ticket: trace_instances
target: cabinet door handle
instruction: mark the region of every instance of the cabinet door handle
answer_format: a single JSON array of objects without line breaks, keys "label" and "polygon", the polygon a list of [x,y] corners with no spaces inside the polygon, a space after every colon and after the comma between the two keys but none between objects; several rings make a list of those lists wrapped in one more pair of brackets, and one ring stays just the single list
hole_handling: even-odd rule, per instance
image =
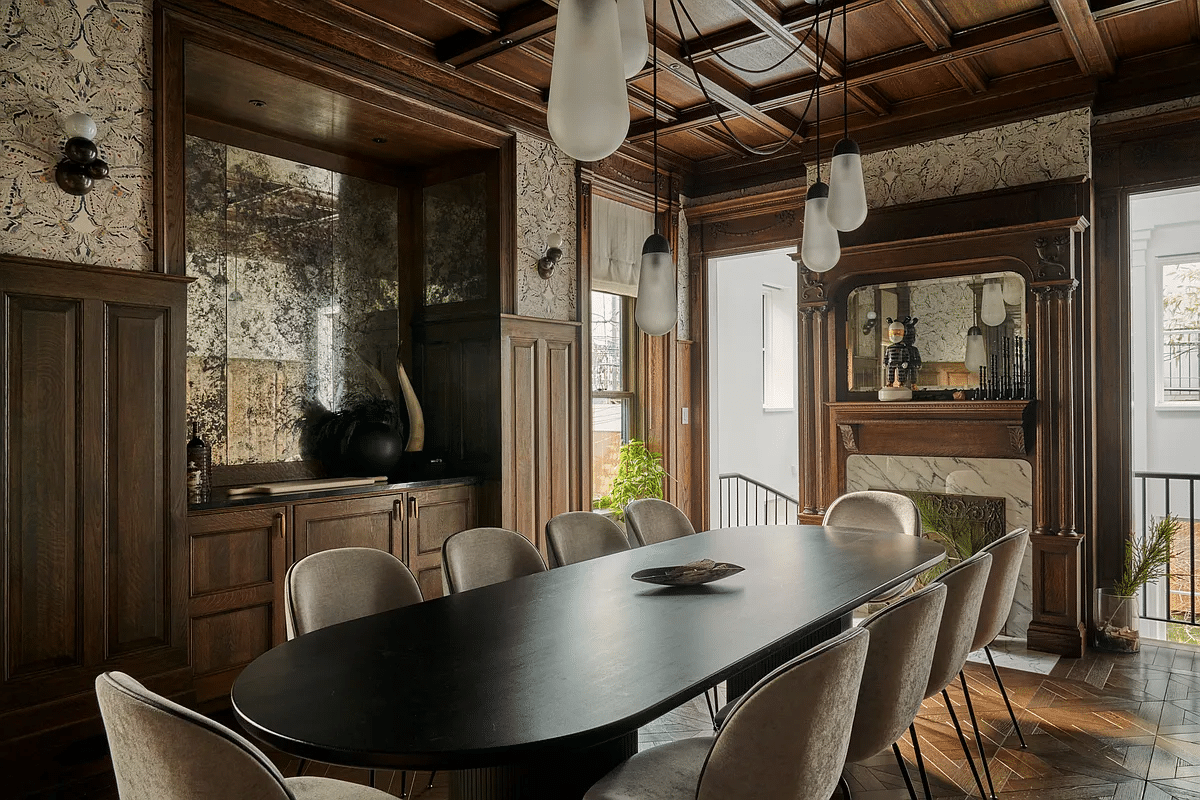
[{"label": "cabinet door handle", "polygon": [[404,507],[402,499],[398,498],[393,501],[393,517],[395,521],[402,522],[404,518]]},{"label": "cabinet door handle", "polygon": [[275,513],[276,526],[280,537],[282,538],[286,537],[286,516],[283,510]]},{"label": "cabinet door handle", "polygon": [[418,498],[414,495],[409,497],[410,509],[410,518],[414,520],[419,520],[419,503]]}]

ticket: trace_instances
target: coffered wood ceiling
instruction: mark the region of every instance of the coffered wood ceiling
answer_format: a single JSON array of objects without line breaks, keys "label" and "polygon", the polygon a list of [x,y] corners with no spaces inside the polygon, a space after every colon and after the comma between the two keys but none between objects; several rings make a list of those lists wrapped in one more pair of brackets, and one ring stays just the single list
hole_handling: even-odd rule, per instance
[{"label": "coffered wood ceiling", "polygon": [[[652,2],[658,2],[659,112],[652,117],[652,71],[649,65],[629,83],[632,123],[622,153],[645,162],[654,130],[667,163],[687,176],[693,193],[790,177],[815,152],[816,102],[808,103],[813,87],[819,85],[823,157],[841,133],[841,111],[846,107],[851,134],[867,152],[1089,104],[1099,112],[1200,94],[1200,0],[846,0],[847,46],[843,48],[842,13],[813,25],[816,10],[804,0],[682,0],[698,31],[681,15],[682,36],[668,0],[645,0],[649,20]],[[383,66],[395,84],[420,101],[441,105],[492,124],[522,129],[545,137],[545,113],[554,43],[556,0],[227,0],[242,11]],[[774,158],[746,157],[732,137],[763,149],[778,144],[798,128],[800,134]],[[747,72],[769,67],[795,49],[795,55],[766,72]],[[826,53],[819,77],[816,68],[820,50]],[[696,72],[687,64],[687,52],[695,54]],[[844,5],[832,0],[821,11]]]}]

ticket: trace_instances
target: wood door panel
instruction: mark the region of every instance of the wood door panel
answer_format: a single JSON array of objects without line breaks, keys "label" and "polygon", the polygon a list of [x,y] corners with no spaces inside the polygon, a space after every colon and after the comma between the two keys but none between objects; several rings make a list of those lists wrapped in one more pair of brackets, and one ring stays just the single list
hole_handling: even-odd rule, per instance
[{"label": "wood door panel", "polygon": [[477,525],[476,493],[474,487],[458,486],[413,491],[409,493],[408,533],[408,564],[427,600],[442,596],[441,571],[441,547],[446,538],[455,533]]},{"label": "wood door panel", "polygon": [[256,509],[189,517],[190,557],[190,594],[192,598],[213,593],[257,586],[283,580],[282,559],[276,562],[276,547],[284,532],[283,520],[287,511],[279,506],[265,509]]},{"label": "wood door panel", "polygon": [[[568,341],[548,341],[546,347],[546,395],[541,399],[546,409],[545,417],[548,428],[545,444],[544,462],[547,480],[542,483],[549,488],[549,494],[544,499],[543,517],[547,520],[558,514],[579,508],[572,490],[574,473],[573,464],[574,451],[577,446],[577,423],[573,389],[575,378],[575,343],[573,339]],[[544,530],[544,521],[539,528],[539,537]]]},{"label": "wood door panel", "polygon": [[390,552],[399,557],[404,558],[403,530],[405,497],[402,493],[343,500],[296,504],[293,508],[294,530],[294,559],[298,560],[315,552],[342,547],[372,547]]},{"label": "wood door panel", "polygon": [[82,665],[84,658],[81,619],[84,575],[82,553],[82,517],[79,507],[80,466],[77,461],[80,418],[80,302],[8,294],[3,397],[5,401],[3,428],[8,434],[0,456],[4,467],[4,480],[11,490],[0,495],[0,503],[7,503],[2,519],[7,530],[5,560],[7,613],[4,661],[6,678],[12,679],[47,669]]},{"label": "wood door panel", "polygon": [[270,603],[242,608],[193,619],[191,623],[191,649],[194,669],[198,676],[248,664],[255,658],[271,648],[274,610]]},{"label": "wood door panel", "polygon": [[166,429],[168,373],[167,309],[108,305],[105,310],[107,352],[104,375],[108,431],[105,469],[108,479],[105,591],[108,613],[105,648],[105,659],[132,651],[170,644],[167,557],[170,524],[166,508],[168,472],[165,441],[173,434]]},{"label": "wood door panel", "polygon": [[509,406],[505,435],[506,442],[512,449],[506,477],[511,476],[511,490],[506,488],[508,511],[505,525],[523,534],[533,542],[537,542],[538,502],[538,433],[537,402],[538,397],[536,340],[520,340],[513,338],[509,346],[509,367],[506,371]]}]

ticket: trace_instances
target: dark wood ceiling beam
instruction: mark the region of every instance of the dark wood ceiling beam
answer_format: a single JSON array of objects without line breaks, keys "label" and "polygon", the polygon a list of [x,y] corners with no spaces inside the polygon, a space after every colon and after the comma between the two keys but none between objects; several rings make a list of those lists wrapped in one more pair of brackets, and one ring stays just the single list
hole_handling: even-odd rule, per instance
[{"label": "dark wood ceiling beam", "polygon": [[948,23],[930,0],[894,0],[895,9],[909,26],[931,50],[935,51],[950,48],[952,31]]},{"label": "dark wood ceiling beam", "polygon": [[[741,12],[769,37],[790,50],[798,48],[797,54],[815,71],[819,68],[821,76],[828,80],[840,80],[844,67],[842,60],[828,52],[828,47],[815,30],[812,36],[804,37],[802,33],[799,38],[786,26],[771,0],[721,0],[727,5]],[[849,90],[852,98],[871,113],[880,116],[888,113],[888,102],[880,93],[868,86],[860,86]]]},{"label": "dark wood ceiling beam", "polygon": [[[1094,0],[1090,4],[1092,8],[1092,14],[1098,23],[1109,19],[1133,13],[1137,13],[1158,6],[1175,4],[1181,0]],[[1192,0],[1184,0],[1189,3]]]},{"label": "dark wood ceiling beam", "polygon": [[455,68],[461,68],[548,34],[555,29],[557,12],[556,6],[542,0],[531,0],[502,15],[498,21],[498,30],[494,33],[465,31],[438,42],[436,49],[437,59],[442,63]]},{"label": "dark wood ceiling beam", "polygon": [[1112,77],[1116,71],[1115,59],[1106,44],[1094,17],[1086,0],[1049,0],[1050,5],[1061,24],[1063,33],[1084,75],[1097,75],[1103,77]]},{"label": "dark wood ceiling beam", "polygon": [[416,0],[420,4],[437,13],[449,14],[461,23],[481,33],[489,34],[499,31],[499,21],[497,15],[491,11],[470,0]]},{"label": "dark wood ceiling beam", "polygon": [[945,64],[946,68],[959,82],[962,87],[972,94],[978,94],[986,91],[989,83],[988,77],[971,58],[967,57],[959,60],[950,61]]}]

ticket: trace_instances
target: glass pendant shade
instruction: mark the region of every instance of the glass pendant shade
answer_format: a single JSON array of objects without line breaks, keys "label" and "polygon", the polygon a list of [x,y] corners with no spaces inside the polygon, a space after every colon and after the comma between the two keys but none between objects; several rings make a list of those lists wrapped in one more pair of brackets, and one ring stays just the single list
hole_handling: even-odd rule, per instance
[{"label": "glass pendant shade", "polygon": [[860,152],[856,143],[849,139],[842,139],[835,146],[831,163],[827,216],[832,227],[840,231],[851,231],[857,229],[865,221],[868,211]]},{"label": "glass pendant shade", "polygon": [[1010,305],[1017,305],[1021,303],[1024,295],[1024,287],[1020,278],[1013,276],[1005,276],[1002,281],[1002,298],[1004,303]]},{"label": "glass pendant shade", "polygon": [[615,152],[625,139],[629,125],[629,108],[617,7],[615,0],[563,0],[559,2],[546,125],[555,144],[568,155],[580,161],[589,162],[601,160]]},{"label": "glass pendant shade", "polygon": [[973,325],[967,332],[964,365],[968,371],[979,372],[980,368],[986,365],[987,361],[985,343],[981,328]]},{"label": "glass pendant shade", "polygon": [[635,309],[635,320],[638,328],[650,335],[664,335],[674,327],[677,319],[677,303],[676,270],[668,242],[660,233],[653,233],[647,238],[643,248]]},{"label": "glass pendant shade", "polygon": [[1002,284],[998,281],[989,281],[984,284],[982,292],[982,302],[980,312],[980,320],[987,325],[995,327],[1000,325],[1008,318],[1002,294]]},{"label": "glass pendant shade", "polygon": [[824,182],[818,181],[809,188],[806,198],[801,245],[801,256],[805,267],[814,272],[825,272],[833,268],[840,258],[840,244],[837,232],[829,222],[827,215],[829,188]]},{"label": "glass pendant shade", "polygon": [[644,0],[617,0],[617,4],[624,71],[624,77],[628,79],[637,75],[646,64],[649,53],[649,47]]},{"label": "glass pendant shade", "polygon": [[91,140],[95,139],[97,129],[95,123],[90,116],[81,112],[77,112],[71,114],[64,119],[64,129],[69,137],[79,137]]}]

